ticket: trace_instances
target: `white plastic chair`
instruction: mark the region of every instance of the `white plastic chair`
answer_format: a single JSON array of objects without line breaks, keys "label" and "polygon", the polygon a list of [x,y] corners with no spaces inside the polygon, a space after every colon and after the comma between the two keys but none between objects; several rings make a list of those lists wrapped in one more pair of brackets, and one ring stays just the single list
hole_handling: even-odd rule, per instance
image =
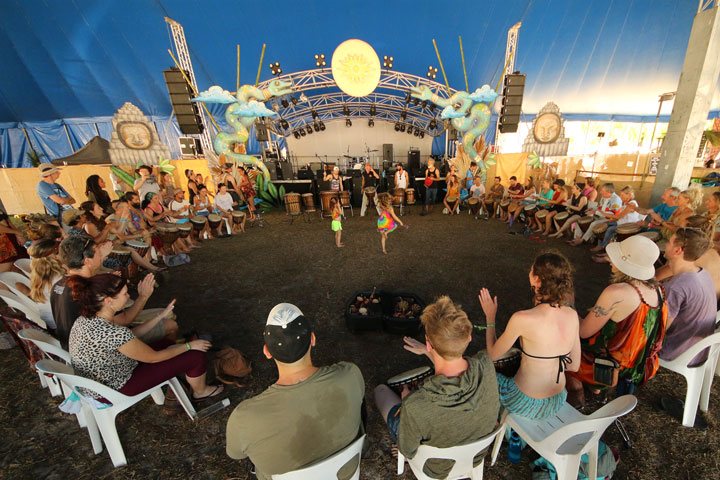
[{"label": "white plastic chair", "polygon": [[589,457],[589,467],[588,478],[597,478],[598,442],[604,432],[617,418],[626,414],[633,410],[637,403],[637,397],[630,395],[624,395],[607,404],[589,416],[583,415],[567,403],[554,415],[538,421],[511,414],[507,415],[505,424],[513,429],[539,454],[552,463],[556,470],[558,480],[577,480],[582,455],[587,453]]},{"label": "white plastic chair", "polygon": [[[411,469],[418,480],[433,480],[422,472],[427,459],[443,459],[454,460],[455,463],[445,479],[450,480],[469,478],[473,480],[482,480],[484,471],[484,460],[477,467],[473,466],[474,457],[480,452],[490,446],[495,440],[495,447],[493,448],[491,465],[495,464],[505,429],[503,424],[492,433],[470,444],[445,448],[440,448],[427,445],[420,445],[415,456],[408,460]],[[398,475],[403,475],[405,458],[398,450]]]},{"label": "white plastic chair", "polygon": [[282,474],[272,475],[272,480],[305,480],[328,479],[335,479],[339,470],[347,463],[356,456],[358,457],[358,463],[354,475],[349,479],[354,480],[359,480],[360,476],[360,459],[362,448],[366,435],[363,435],[348,446],[333,455],[310,466],[297,470]]},{"label": "white plastic chair", "polygon": [[27,258],[23,258],[15,261],[14,266],[22,272],[26,277],[30,278],[31,272],[31,260]]},{"label": "white plastic chair", "polygon": [[[177,378],[173,378],[135,396],[127,396],[102,384],[75,374],[71,367],[53,360],[40,360],[36,365],[39,371],[58,376],[62,382],[71,387],[84,403],[88,405],[98,429],[93,430],[91,425],[92,421],[88,418],[88,429],[95,448],[97,441],[97,434],[98,430],[111,458],[114,467],[126,465],[127,461],[116,428],[115,419],[118,414],[134,405],[148,396],[152,396],[156,404],[163,405],[165,398],[161,388],[168,384],[188,415],[194,421],[197,417],[196,412]],[[112,403],[99,409],[95,406],[98,402],[92,402],[78,388],[90,389]],[[100,453],[96,449],[95,453]]]},{"label": "white plastic chair", "polygon": [[[671,361],[660,359],[660,366],[684,376],[687,382],[687,388],[682,425],[688,427],[694,426],[698,405],[703,413],[708,411],[711,386],[720,354],[720,328],[715,333],[696,343],[675,359]],[[694,357],[707,348],[709,348],[707,360],[698,366],[688,366]]]},{"label": "white plastic chair", "polygon": [[16,288],[16,284],[20,283],[24,285],[29,289],[31,288],[30,280],[26,276],[16,272],[5,272],[0,274],[0,283],[7,287],[19,300],[29,308],[38,312],[39,315],[39,309],[35,302],[29,297]]},{"label": "white plastic chair", "polygon": [[8,306],[14,310],[22,312],[28,320],[33,322],[43,329],[47,329],[47,324],[41,319],[39,311],[36,309],[31,308],[18,297],[14,294],[8,291],[0,291],[0,297]]},{"label": "white plastic chair", "polygon": [[[49,334],[33,328],[26,328],[17,333],[18,337],[25,341],[35,344],[41,351],[47,355],[54,355],[63,360],[66,364],[70,364],[71,362],[69,353],[60,347],[60,342]],[[42,373],[38,372],[43,387],[47,386],[52,396],[60,396],[64,393],[59,381],[54,377],[49,377]],[[66,396],[70,393],[66,391]]]}]

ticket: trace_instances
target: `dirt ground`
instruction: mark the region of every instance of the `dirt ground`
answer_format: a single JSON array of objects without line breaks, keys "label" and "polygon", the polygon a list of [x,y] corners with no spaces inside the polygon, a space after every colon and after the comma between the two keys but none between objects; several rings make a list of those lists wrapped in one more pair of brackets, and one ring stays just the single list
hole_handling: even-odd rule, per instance
[{"label": "dirt ground", "polygon": [[[577,310],[584,315],[607,283],[609,266],[593,264],[585,248],[570,248],[561,241],[535,242],[521,234],[509,235],[507,226],[497,221],[476,221],[466,213],[450,218],[436,209],[430,216],[420,217],[418,209],[403,218],[410,227],[390,234],[388,256],[382,255],[374,217],[350,217],[344,224],[344,249],[335,248],[329,221],[313,216],[310,225],[298,218],[292,226],[282,213],[266,214],[264,228],[250,227],[245,234],[209,242],[192,254],[192,264],[172,269],[150,299],[149,306],[163,306],[174,297],[181,331],[196,330],[211,333],[217,346],[230,345],[249,355],[255,367],[244,388],[228,388],[231,407],[192,424],[185,415],[168,416],[148,398],[118,417],[117,425],[129,464],[114,470],[106,452],[94,456],[87,433],[79,428],[74,418],[57,410],[58,401],[43,390],[18,348],[0,352],[0,439],[0,478],[64,478],[252,479],[248,461],[235,462],[225,455],[225,424],[232,409],[244,399],[258,394],[276,379],[275,366],[262,355],[262,329],[269,311],[277,302],[294,302],[314,321],[318,343],[313,355],[316,365],[346,360],[356,363],[363,373],[367,387],[369,452],[361,465],[361,479],[395,479],[395,461],[390,455],[390,438],[372,400],[373,388],[395,374],[427,363],[424,359],[403,350],[401,336],[372,332],[349,333],[344,322],[343,305],[355,291],[373,288],[412,291],[428,302],[445,293],[464,306],[472,322],[482,321],[477,294],[482,286],[498,296],[500,329],[513,312],[532,305],[527,275],[534,256],[551,247],[567,255],[576,267]],[[617,430],[611,426],[602,439],[622,453],[615,479],[667,478],[684,479],[720,479],[717,401],[720,397],[720,382],[714,383],[706,430],[688,429],[655,408],[661,394],[685,397],[684,378],[663,369],[638,395],[640,404],[624,421],[635,445],[625,450]],[[521,464],[509,464],[505,445],[495,466],[486,465],[485,479],[530,479],[535,452],[526,447]],[[471,354],[484,347],[484,335],[475,335],[467,353]],[[403,478],[414,478],[407,470]]]}]

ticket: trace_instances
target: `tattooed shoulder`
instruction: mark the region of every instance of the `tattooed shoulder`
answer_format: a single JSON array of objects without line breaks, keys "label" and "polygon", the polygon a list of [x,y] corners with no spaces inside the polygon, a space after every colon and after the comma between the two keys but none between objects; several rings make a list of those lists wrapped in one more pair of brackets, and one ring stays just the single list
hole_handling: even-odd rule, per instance
[{"label": "tattooed shoulder", "polygon": [[622,299],[613,303],[607,308],[600,305],[596,305],[591,308],[590,312],[594,314],[595,317],[602,317],[611,315],[615,311],[617,306],[622,303]]}]

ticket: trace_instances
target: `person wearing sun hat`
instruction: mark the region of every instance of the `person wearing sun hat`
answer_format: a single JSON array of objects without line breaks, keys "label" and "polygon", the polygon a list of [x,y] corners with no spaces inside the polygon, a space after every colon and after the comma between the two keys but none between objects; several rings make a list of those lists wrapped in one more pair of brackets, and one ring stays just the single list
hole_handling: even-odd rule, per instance
[{"label": "person wearing sun hat", "polygon": [[56,182],[60,175],[60,169],[49,163],[43,163],[38,168],[40,180],[37,185],[37,192],[48,214],[58,218],[60,222],[62,211],[71,208],[71,205],[75,203],[75,200],[61,185]]},{"label": "person wearing sun hat", "polygon": [[668,314],[668,310],[662,289],[654,278],[655,270],[654,265],[660,253],[656,244],[646,237],[637,235],[623,241],[608,244],[606,250],[612,269],[611,281],[580,324],[581,351],[581,363],[578,372],[566,372],[568,402],[576,406],[584,404],[583,383],[595,389],[604,387],[594,378],[594,362],[597,357],[611,357],[619,364],[618,381],[642,386],[656,374],[659,365],[658,354],[662,346]]},{"label": "person wearing sun hat", "polygon": [[[312,364],[311,352],[317,343],[311,322],[296,305],[281,302],[270,311],[265,327],[263,352],[266,358],[274,360],[278,373],[278,380],[257,396],[243,401],[235,408],[228,419],[226,431],[227,441],[226,450],[229,457],[240,460],[249,457],[254,465],[257,479],[270,480],[271,476],[288,472],[329,457],[351,443],[363,433],[362,415],[365,384],[360,370],[352,363],[342,362],[329,366],[317,367]],[[349,478],[355,470],[357,463],[352,460],[339,470],[339,479]]]}]

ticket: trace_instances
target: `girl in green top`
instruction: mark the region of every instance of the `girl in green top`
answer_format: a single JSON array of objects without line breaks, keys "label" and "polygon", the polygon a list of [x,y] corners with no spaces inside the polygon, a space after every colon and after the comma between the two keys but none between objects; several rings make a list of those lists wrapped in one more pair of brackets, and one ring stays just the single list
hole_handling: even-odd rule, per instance
[{"label": "girl in green top", "polygon": [[[542,187],[538,195],[537,205],[538,209],[543,208],[547,209],[550,205],[548,201],[553,198],[554,192],[550,185],[549,179],[544,179],[542,182]],[[535,216],[529,218],[529,228],[535,230],[545,226],[542,225],[537,221]]]}]

